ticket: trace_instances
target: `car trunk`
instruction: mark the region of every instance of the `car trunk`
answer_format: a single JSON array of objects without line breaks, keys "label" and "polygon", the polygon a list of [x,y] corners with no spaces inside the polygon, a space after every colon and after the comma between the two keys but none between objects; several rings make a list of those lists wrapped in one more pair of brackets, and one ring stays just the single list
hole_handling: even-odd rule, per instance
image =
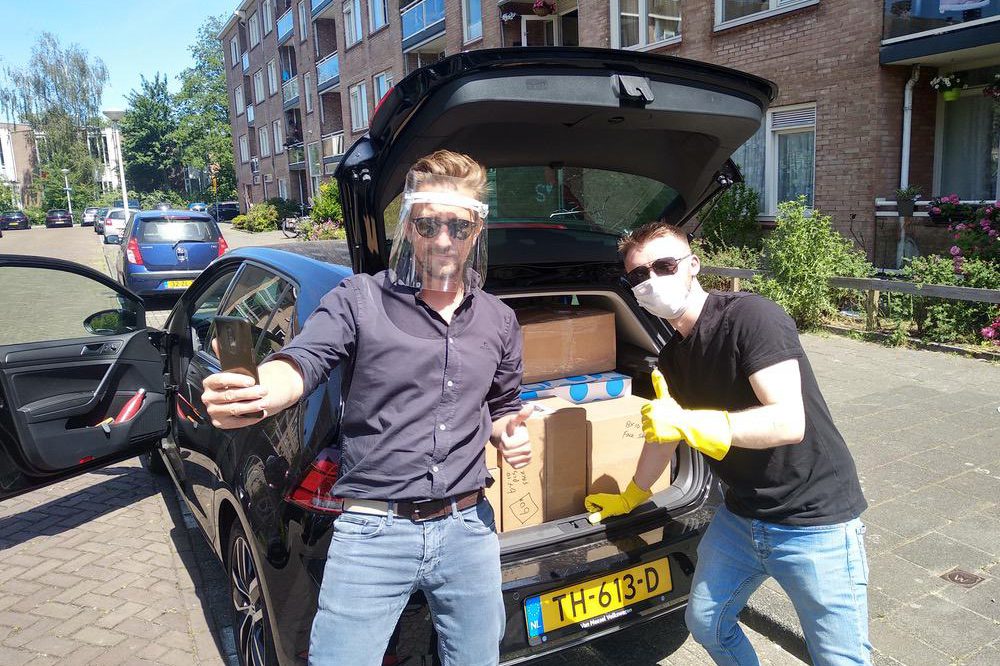
[{"label": "car trunk", "polygon": [[[622,268],[616,245],[621,234],[654,218],[682,226],[709,200],[741,176],[728,157],[756,132],[777,89],[768,81],[728,69],[671,57],[622,51],[563,47],[474,51],[455,55],[405,77],[384,99],[371,122],[370,132],[349,149],[337,170],[354,270],[372,273],[385,269],[407,168],[420,157],[442,148],[469,154],[489,169],[490,201],[487,288],[518,311],[533,305],[594,309],[614,313],[614,338],[606,365],[586,372],[616,370],[632,378],[633,394],[652,398],[648,378],[658,351],[670,334],[663,321],[645,314],[620,282]],[[671,467],[672,481],[638,512],[615,522],[618,526],[649,519],[649,512],[687,509],[704,495],[708,471],[703,461],[682,445]],[[588,523],[581,502],[578,510],[526,527],[504,525],[502,541],[505,554],[602,533],[606,527]],[[637,462],[642,442],[633,452]]]},{"label": "car trunk", "polygon": [[202,270],[218,256],[219,234],[213,223],[205,219],[184,217],[143,218],[137,233],[137,241],[146,268],[151,271],[188,270]]}]

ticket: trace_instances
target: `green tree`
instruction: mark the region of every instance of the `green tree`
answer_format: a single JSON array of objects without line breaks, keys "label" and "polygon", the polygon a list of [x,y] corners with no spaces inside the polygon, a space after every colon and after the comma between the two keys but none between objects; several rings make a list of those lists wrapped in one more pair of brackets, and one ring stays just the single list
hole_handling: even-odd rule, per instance
[{"label": "green tree", "polygon": [[129,108],[121,122],[122,144],[128,180],[138,192],[147,192],[181,185],[181,167],[175,134],[177,124],[172,111],[173,101],[167,87],[167,78],[157,73],[152,81],[142,76],[139,90],[134,90],[128,95]]},{"label": "green tree", "polygon": [[220,165],[217,176],[219,200],[230,199],[236,196],[236,182],[223,50],[217,36],[225,22],[225,16],[207,18],[199,28],[195,42],[189,48],[194,64],[177,75],[181,85],[174,99],[177,116],[177,124],[173,134],[176,145],[180,147],[180,160],[186,165],[203,168],[213,163]]}]

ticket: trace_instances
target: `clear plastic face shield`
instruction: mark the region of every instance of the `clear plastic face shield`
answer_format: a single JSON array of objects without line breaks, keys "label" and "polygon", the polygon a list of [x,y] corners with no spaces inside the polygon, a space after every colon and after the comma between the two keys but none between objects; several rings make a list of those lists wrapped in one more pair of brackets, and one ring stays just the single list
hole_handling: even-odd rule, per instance
[{"label": "clear plastic face shield", "polygon": [[393,241],[388,267],[394,283],[423,290],[455,293],[464,290],[468,292],[482,286],[487,265],[485,224],[488,211],[483,192],[476,191],[474,184],[464,179],[434,174],[409,172],[407,178],[400,209],[400,218]]}]

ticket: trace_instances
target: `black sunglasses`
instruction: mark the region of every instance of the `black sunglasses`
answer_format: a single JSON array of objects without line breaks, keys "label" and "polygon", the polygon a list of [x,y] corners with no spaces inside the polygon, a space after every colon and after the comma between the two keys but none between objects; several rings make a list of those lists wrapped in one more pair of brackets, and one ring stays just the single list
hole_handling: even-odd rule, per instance
[{"label": "black sunglasses", "polygon": [[658,276],[666,276],[676,274],[681,261],[691,256],[694,253],[690,253],[679,258],[665,257],[654,260],[644,265],[639,266],[624,274],[623,278],[629,286],[634,287],[644,282],[650,278],[651,269]]},{"label": "black sunglasses", "polygon": [[465,219],[457,218],[453,218],[443,219],[431,217],[421,217],[413,220],[412,222],[418,234],[425,238],[433,238],[437,237],[443,225],[447,225],[448,230],[451,237],[457,240],[466,240],[475,232],[478,226],[477,223]]}]

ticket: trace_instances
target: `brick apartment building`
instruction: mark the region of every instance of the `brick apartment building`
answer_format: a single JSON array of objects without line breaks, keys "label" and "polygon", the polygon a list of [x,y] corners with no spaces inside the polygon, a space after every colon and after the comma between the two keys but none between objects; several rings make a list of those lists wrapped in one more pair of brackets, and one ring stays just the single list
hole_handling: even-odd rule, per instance
[{"label": "brick apartment building", "polygon": [[[364,132],[380,97],[397,81],[415,68],[462,50],[508,46],[571,45],[646,50],[733,67],[774,80],[781,89],[764,126],[735,156],[747,181],[762,194],[761,222],[773,220],[778,202],[804,194],[811,203],[833,217],[838,228],[865,249],[878,265],[893,266],[897,253],[938,252],[948,241],[943,227],[932,225],[923,211],[907,221],[902,245],[893,192],[903,184],[920,185],[925,196],[956,193],[964,200],[997,199],[1000,105],[981,93],[1000,71],[1000,0],[573,0],[556,0],[552,14],[537,17],[530,2],[467,0],[421,0],[400,6],[397,0],[245,0],[218,35],[224,46],[241,206],[275,196],[305,201],[332,171],[347,146]],[[932,76],[961,71],[967,84],[958,100],[946,102],[929,84]]]},{"label": "brick apartment building", "polygon": [[0,201],[0,210],[19,209],[29,204],[30,187],[36,162],[34,132],[28,125],[12,123],[0,123],[0,181],[10,189],[11,201]]}]

